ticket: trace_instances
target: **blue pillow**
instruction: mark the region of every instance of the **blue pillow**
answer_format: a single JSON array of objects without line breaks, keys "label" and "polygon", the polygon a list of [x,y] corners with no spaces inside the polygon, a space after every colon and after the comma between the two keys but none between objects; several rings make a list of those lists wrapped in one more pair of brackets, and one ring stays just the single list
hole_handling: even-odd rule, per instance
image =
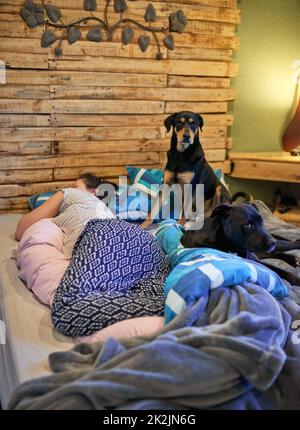
[{"label": "blue pillow", "polygon": [[28,198],[28,203],[31,210],[32,210],[40,206],[44,203],[57,192],[55,191],[48,191],[50,192],[40,193],[42,194],[37,193],[33,195]]},{"label": "blue pillow", "polygon": [[138,189],[146,193],[156,197],[159,190],[159,187],[163,182],[164,173],[163,170],[157,169],[148,169],[135,167],[131,167],[127,166],[127,170],[129,179],[131,185],[138,184]]}]

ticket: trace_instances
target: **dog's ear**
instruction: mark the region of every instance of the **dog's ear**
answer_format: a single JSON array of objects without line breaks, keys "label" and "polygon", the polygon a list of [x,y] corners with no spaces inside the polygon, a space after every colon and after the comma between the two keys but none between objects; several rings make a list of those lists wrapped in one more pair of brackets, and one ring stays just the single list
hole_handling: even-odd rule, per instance
[{"label": "dog's ear", "polygon": [[226,218],[229,214],[229,213],[231,206],[227,204],[223,204],[218,206],[212,211],[211,218]]},{"label": "dog's ear", "polygon": [[202,128],[204,124],[204,122],[202,116],[199,114],[197,114],[197,115],[199,122],[199,127],[202,133]]},{"label": "dog's ear", "polygon": [[165,119],[164,124],[167,130],[167,132],[169,132],[171,128],[172,124],[173,126],[173,121],[176,115],[177,115],[177,111],[176,113],[174,113]]}]

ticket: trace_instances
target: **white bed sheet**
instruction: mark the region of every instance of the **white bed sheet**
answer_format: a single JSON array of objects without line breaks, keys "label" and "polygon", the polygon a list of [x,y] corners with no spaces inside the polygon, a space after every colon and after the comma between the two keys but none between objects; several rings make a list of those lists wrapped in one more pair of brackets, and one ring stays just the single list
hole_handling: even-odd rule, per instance
[{"label": "white bed sheet", "polygon": [[38,302],[26,288],[24,284],[18,277],[18,270],[14,256],[14,251],[17,247],[17,243],[14,239],[14,233],[20,214],[1,214],[0,219],[0,320],[4,321],[6,328],[6,343],[0,345],[0,396],[2,408],[6,407],[12,393],[16,386],[25,381],[34,378],[50,373],[48,362],[48,355],[54,351],[69,350],[74,344],[73,339],[64,336],[52,329],[49,308]]}]

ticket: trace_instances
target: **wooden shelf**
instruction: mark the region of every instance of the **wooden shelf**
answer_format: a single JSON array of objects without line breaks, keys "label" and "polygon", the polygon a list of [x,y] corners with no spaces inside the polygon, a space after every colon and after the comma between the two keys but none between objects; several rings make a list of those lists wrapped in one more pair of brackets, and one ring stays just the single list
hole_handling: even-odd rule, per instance
[{"label": "wooden shelf", "polygon": [[282,214],[277,211],[276,210],[273,214],[279,218],[289,223],[294,224],[300,226],[300,207],[296,207],[284,214]]},{"label": "wooden shelf", "polygon": [[286,182],[300,183],[300,156],[292,156],[285,152],[258,152],[244,153],[230,152],[229,157],[232,163],[232,169],[229,175],[234,178],[256,179],[273,181]]}]

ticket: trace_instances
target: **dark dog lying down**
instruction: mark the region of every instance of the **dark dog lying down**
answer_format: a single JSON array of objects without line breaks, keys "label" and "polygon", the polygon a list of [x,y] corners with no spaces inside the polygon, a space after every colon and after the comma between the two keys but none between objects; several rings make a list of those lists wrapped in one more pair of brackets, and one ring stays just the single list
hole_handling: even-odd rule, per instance
[{"label": "dark dog lying down", "polygon": [[233,252],[242,257],[258,261],[275,271],[283,278],[295,285],[300,285],[300,278],[296,276],[292,273],[260,260],[260,258],[277,258],[285,261],[293,266],[298,266],[300,262],[297,257],[283,253],[284,251],[300,249],[300,241],[295,242],[283,240],[278,240],[265,229],[262,218],[254,204],[242,204],[240,205],[221,205],[216,208],[210,217],[205,220],[203,228],[199,230],[189,230],[185,232],[181,240],[182,245],[188,248],[201,247],[211,247],[226,252]]}]

